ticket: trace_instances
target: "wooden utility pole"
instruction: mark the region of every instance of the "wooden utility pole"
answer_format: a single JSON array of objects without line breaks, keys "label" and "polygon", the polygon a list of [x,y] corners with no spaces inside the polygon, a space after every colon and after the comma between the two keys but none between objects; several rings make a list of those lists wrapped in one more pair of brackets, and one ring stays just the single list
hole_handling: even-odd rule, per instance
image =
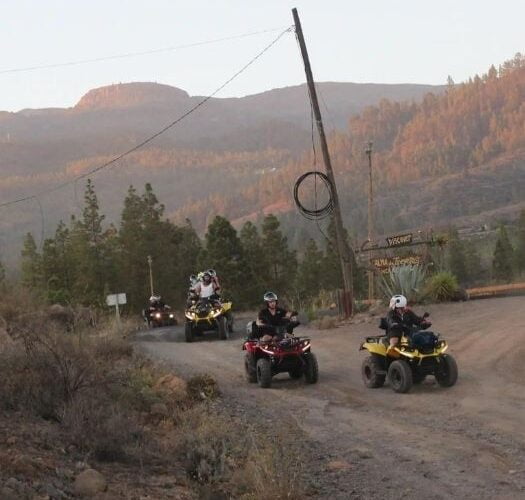
[{"label": "wooden utility pole", "polygon": [[149,270],[150,286],[151,295],[155,294],[154,293],[153,281],[152,262],[152,258],[149,254],[147,257],[147,261],[149,266]]},{"label": "wooden utility pole", "polygon": [[[368,158],[369,177],[368,196],[368,240],[371,245],[374,237],[373,196],[373,186],[372,163],[372,149],[373,143],[369,141],[365,152]],[[368,274],[368,299],[373,301],[374,295],[374,273],[372,269],[369,269]]]},{"label": "wooden utility pole", "polygon": [[327,176],[331,184],[334,209],[333,214],[336,233],[337,247],[339,255],[343,281],[343,308],[346,319],[352,315],[353,303],[353,294],[352,271],[353,254],[352,250],[345,239],[345,235],[337,190],[323,125],[311,67],[301,25],[298,13],[296,7],[292,11],[295,26],[295,30],[304,63],[306,77],[314,115],[316,122]]}]

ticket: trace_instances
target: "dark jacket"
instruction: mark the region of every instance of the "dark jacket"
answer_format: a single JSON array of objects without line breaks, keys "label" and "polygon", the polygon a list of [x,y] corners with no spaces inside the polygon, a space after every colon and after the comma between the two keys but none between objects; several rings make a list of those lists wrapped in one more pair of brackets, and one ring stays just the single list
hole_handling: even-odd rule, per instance
[{"label": "dark jacket", "polygon": [[389,311],[386,318],[387,324],[387,335],[390,337],[398,337],[402,335],[409,335],[416,330],[427,323],[425,319],[417,315],[412,310],[406,309],[403,314],[397,308]]}]

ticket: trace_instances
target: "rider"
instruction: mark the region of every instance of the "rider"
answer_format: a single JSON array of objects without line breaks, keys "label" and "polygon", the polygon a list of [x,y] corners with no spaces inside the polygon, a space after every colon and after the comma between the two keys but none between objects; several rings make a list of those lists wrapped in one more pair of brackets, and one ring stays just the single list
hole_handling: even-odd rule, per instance
[{"label": "rider", "polygon": [[149,299],[149,304],[145,311],[146,313],[146,318],[149,324],[151,315],[157,311],[161,311],[165,309],[169,309],[169,306],[166,305],[161,296],[157,294],[152,294]]},{"label": "rider", "polygon": [[201,299],[208,299],[218,301],[219,297],[218,292],[221,290],[217,283],[213,281],[211,275],[207,271],[202,274],[201,281],[196,285],[194,290],[196,295]]},{"label": "rider", "polygon": [[298,313],[294,311],[288,311],[284,308],[278,307],[278,296],[273,292],[266,292],[263,297],[266,307],[259,312],[254,331],[254,336],[265,341],[276,340],[282,339],[282,334],[278,333],[277,327],[282,326],[286,326],[286,332],[291,335],[295,327],[300,323],[293,319]]},{"label": "rider", "polygon": [[218,277],[216,272],[214,269],[210,269],[206,272],[211,276],[211,278],[216,287],[217,292],[218,291],[221,289]]},{"label": "rider", "polygon": [[391,299],[389,305],[390,309],[387,315],[387,335],[389,342],[389,346],[387,352],[389,355],[394,353],[394,349],[402,335],[409,335],[417,328],[429,326],[430,324],[426,319],[415,314],[412,310],[407,307],[407,300],[405,296],[401,295],[394,295]]}]

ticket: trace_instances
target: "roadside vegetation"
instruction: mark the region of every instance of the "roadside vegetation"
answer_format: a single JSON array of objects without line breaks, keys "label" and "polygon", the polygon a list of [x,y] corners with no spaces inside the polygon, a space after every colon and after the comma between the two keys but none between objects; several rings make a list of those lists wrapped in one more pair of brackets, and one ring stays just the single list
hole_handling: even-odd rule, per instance
[{"label": "roadside vegetation", "polygon": [[[95,329],[87,317],[82,318],[80,311],[36,306],[26,294],[17,292],[0,297],[0,484],[5,485],[0,494],[1,498],[31,498],[47,492],[52,498],[70,498],[88,488],[93,495],[106,490],[113,496],[133,497],[148,494],[155,498],[194,498],[204,491],[236,498],[301,498],[298,461],[285,438],[271,441],[237,417],[229,415],[223,407],[218,386],[213,378],[204,374],[185,380],[173,374],[167,366],[160,366],[143,356],[103,318]],[[131,333],[137,326],[128,321],[124,333]]]}]

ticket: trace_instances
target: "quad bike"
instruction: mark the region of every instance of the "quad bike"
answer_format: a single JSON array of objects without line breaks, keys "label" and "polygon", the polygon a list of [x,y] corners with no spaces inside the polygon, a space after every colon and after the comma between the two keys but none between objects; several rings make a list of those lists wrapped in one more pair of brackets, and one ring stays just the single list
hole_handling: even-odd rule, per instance
[{"label": "quad bike", "polygon": [[[389,341],[385,335],[367,337],[361,345],[359,350],[367,350],[370,355],[364,359],[361,369],[362,376],[365,386],[369,388],[377,388],[382,387],[387,377],[393,390],[399,393],[406,393],[412,388],[413,384],[419,384],[423,382],[427,375],[433,375],[440,386],[445,387],[451,387],[456,383],[458,376],[458,368],[454,358],[445,352],[448,348],[447,341],[439,339],[439,334],[417,330],[408,335],[403,335],[395,348],[387,355]],[[387,328],[386,318],[381,318],[380,328],[386,330]],[[425,313],[424,318],[428,317],[428,313]],[[428,328],[429,323],[422,328]]]},{"label": "quad bike", "polygon": [[165,307],[161,309],[157,309],[153,311],[144,311],[144,316],[147,323],[150,328],[160,327],[167,326],[173,326],[177,324],[177,321],[174,314],[171,311],[169,307]]},{"label": "quad bike", "polygon": [[185,338],[186,342],[192,342],[195,336],[201,335],[205,332],[210,331],[217,331],[220,339],[225,340],[229,339],[229,334],[233,332],[233,316],[231,312],[232,302],[221,302],[217,300],[209,299],[192,300],[185,312]]},{"label": "quad bike", "polygon": [[[267,341],[250,338],[255,326],[250,322],[247,327],[249,336],[242,346],[245,351],[245,369],[247,381],[251,383],[258,383],[261,388],[270,388],[273,376],[279,373],[287,372],[291,378],[298,379],[304,376],[306,382],[310,384],[318,383],[318,364],[315,354],[311,352],[311,343],[309,338],[303,337],[297,337],[289,333],[281,340],[273,340]],[[278,327],[276,332],[271,333],[282,335],[285,333],[285,327]]]}]

